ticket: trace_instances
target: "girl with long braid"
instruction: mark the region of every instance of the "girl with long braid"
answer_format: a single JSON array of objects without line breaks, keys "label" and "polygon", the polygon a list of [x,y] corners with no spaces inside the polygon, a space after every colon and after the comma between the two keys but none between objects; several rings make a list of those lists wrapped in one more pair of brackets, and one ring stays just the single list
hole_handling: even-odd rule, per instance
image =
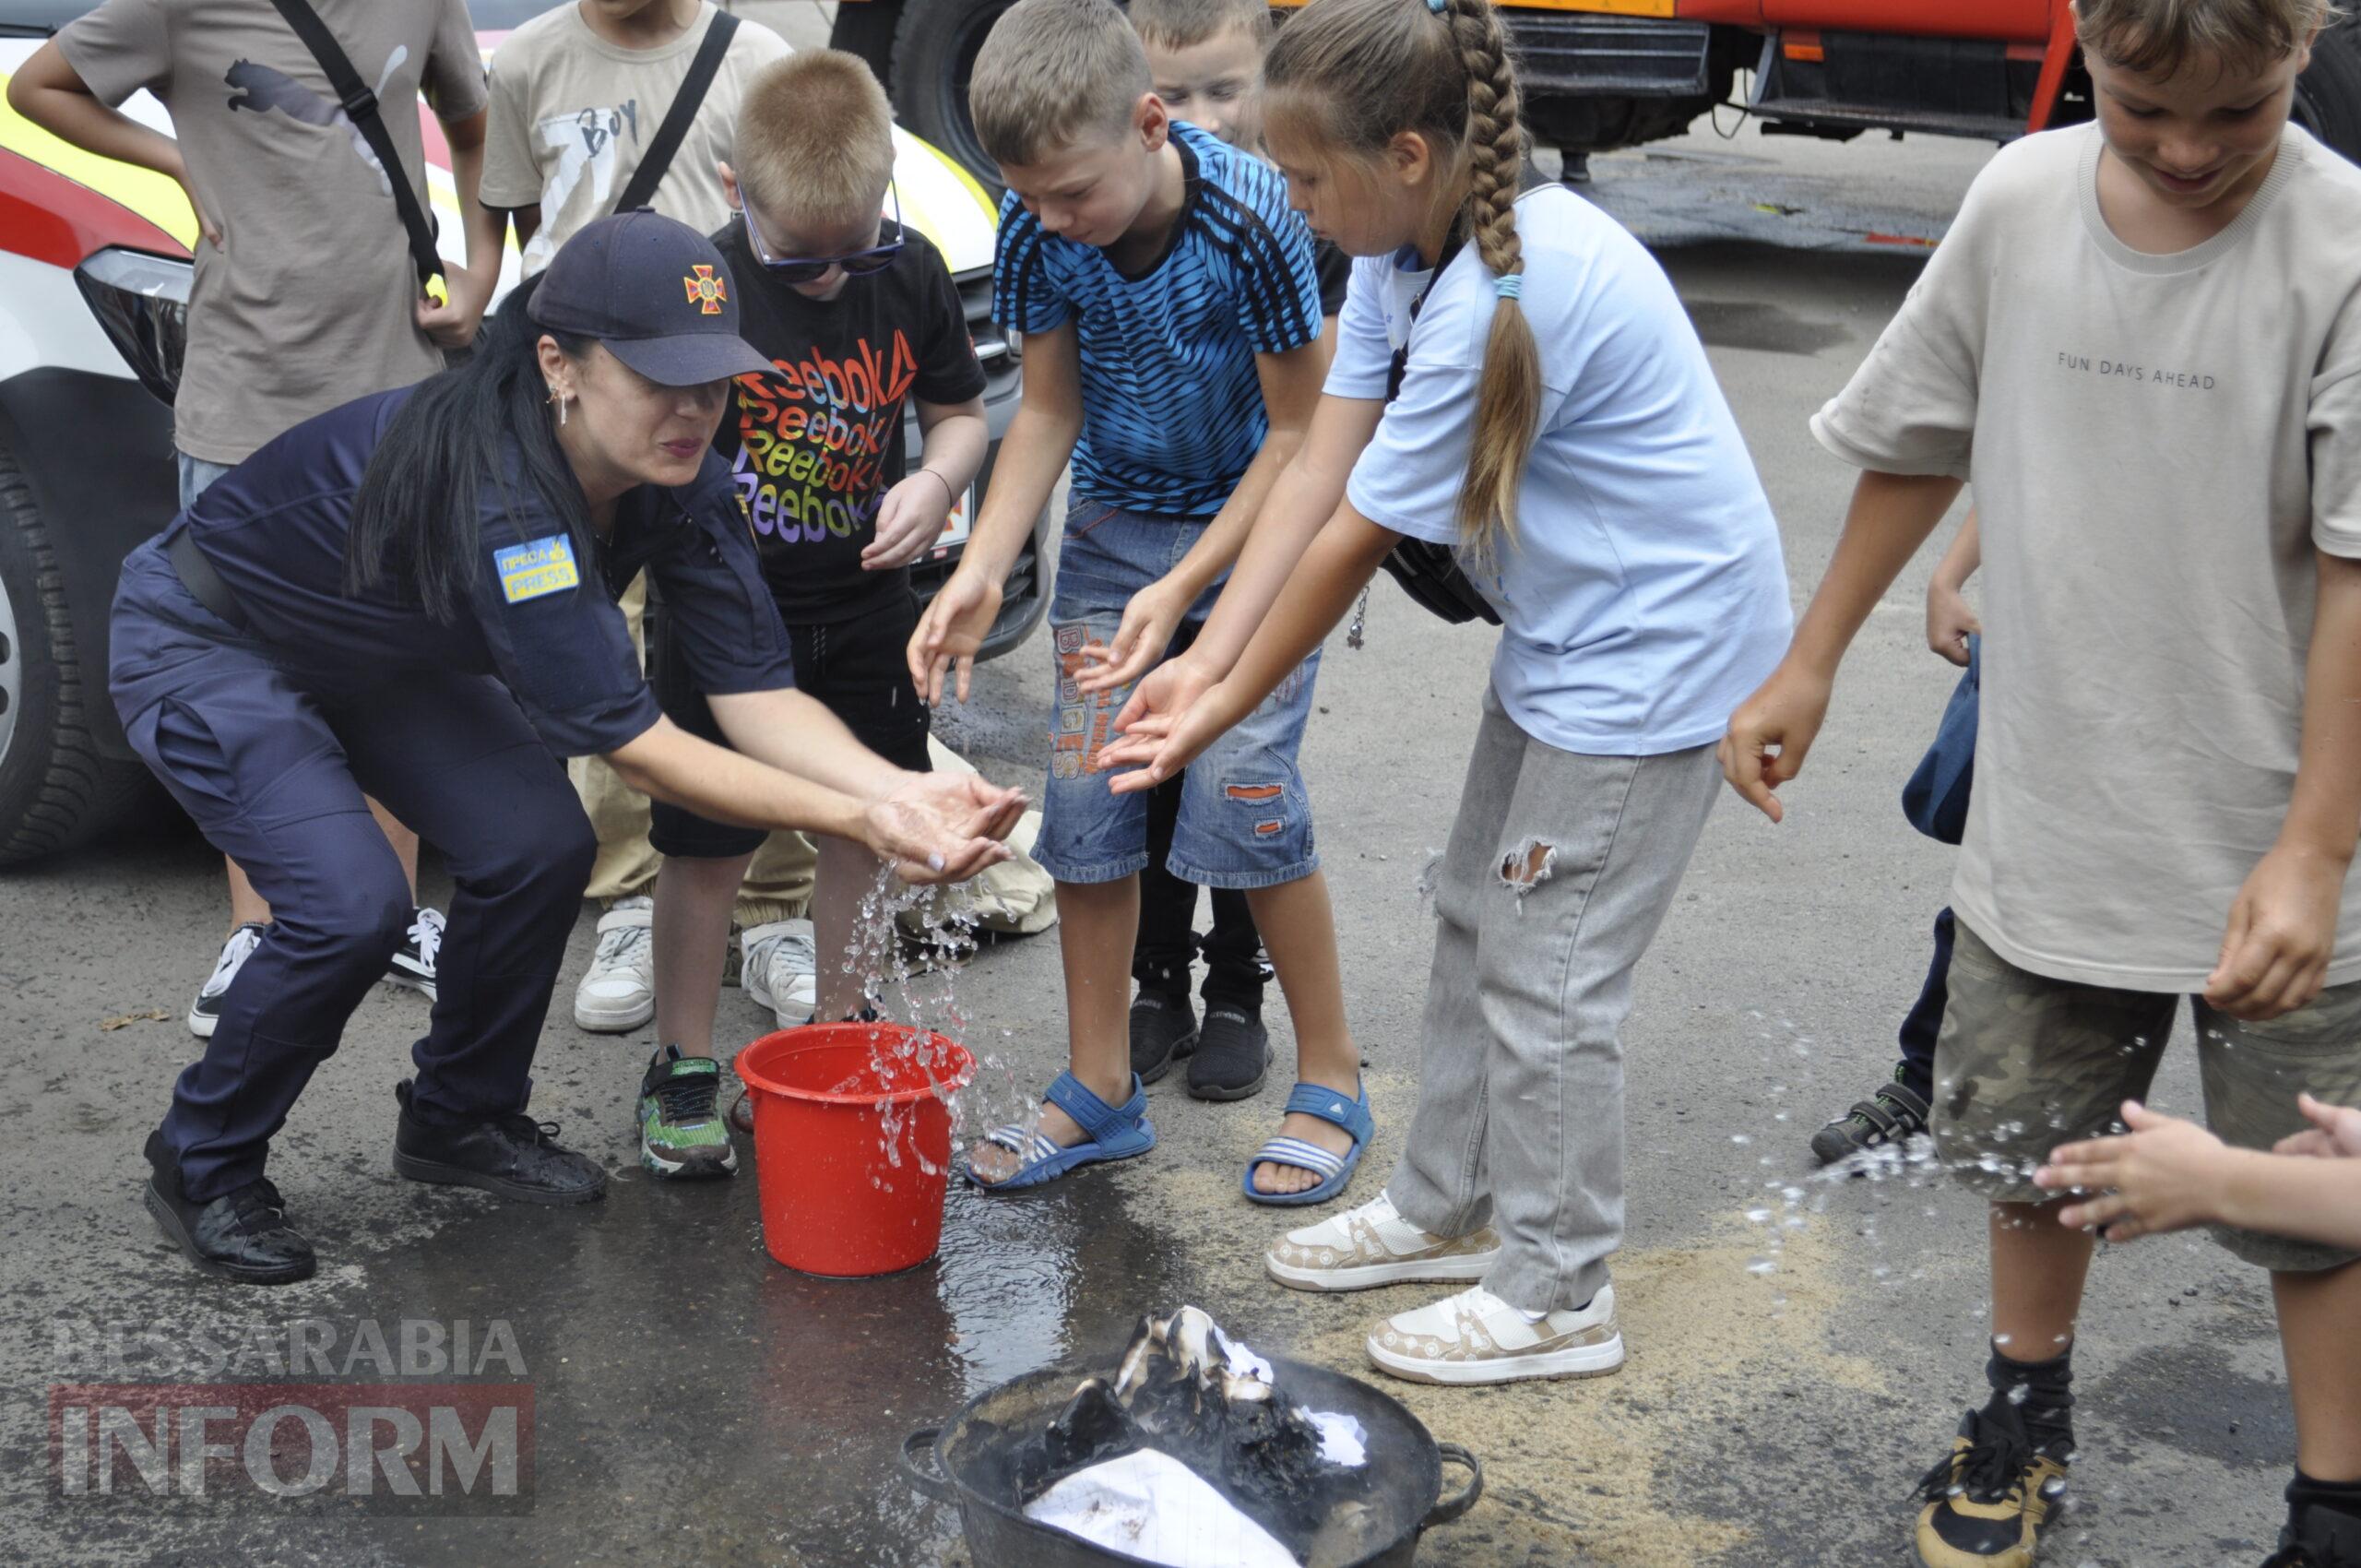
[{"label": "girl with long braid", "polygon": [[1265,1267],[1283,1285],[1314,1291],[1434,1281],[1460,1293],[1375,1325],[1367,1350],[1379,1368],[1414,1381],[1472,1384],[1610,1372],[1624,1360],[1608,1269],[1623,1225],[1622,1025],[1635,967],[1669,904],[1715,797],[1714,744],[1731,710],[1777,661],[1789,630],[1789,600],[1774,521],[1736,425],[1682,306],[1655,260],[1616,222],[1558,184],[1519,193],[1523,132],[1504,30],[1488,0],[1320,0],[1284,27],[1266,61],[1266,144],[1313,229],[1357,257],[1332,369],[1303,447],[1275,485],[1228,587],[1193,647],[1143,682],[1103,758],[1118,790],[1146,788],[1175,773],[1263,699],[1333,628],[1396,547],[1443,546],[1503,624],[1461,802],[1435,885],[1439,930],[1424,1019],[1419,1105],[1385,1193],[1273,1244]]}]

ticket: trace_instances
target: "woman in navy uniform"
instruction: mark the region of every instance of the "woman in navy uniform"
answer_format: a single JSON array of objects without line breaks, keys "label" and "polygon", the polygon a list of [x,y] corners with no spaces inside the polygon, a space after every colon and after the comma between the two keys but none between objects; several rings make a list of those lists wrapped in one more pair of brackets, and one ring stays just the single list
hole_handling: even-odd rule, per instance
[{"label": "woman in navy uniform", "polygon": [[[749,827],[805,829],[861,840],[912,881],[959,880],[1001,858],[1022,798],[958,774],[908,775],[866,751],[822,706],[793,690],[789,648],[729,470],[710,450],[731,376],[773,368],[737,335],[738,309],[723,258],[694,230],[644,209],[599,221],[568,241],[538,282],[512,295],[474,358],[416,386],[360,399],[295,427],[258,451],[125,561],[113,618],[112,692],[133,745],[215,844],[246,868],[276,918],[224,998],[219,1027],[148,1143],[150,1212],[198,1268],[238,1280],[272,1284],[308,1277],[314,1257],[265,1173],[269,1140],[402,938],[411,903],[400,869],[362,800],[374,794],[442,851],[455,885],[432,1025],[397,1094],[397,1173],[552,1205],[600,1197],[605,1173],[527,1113],[530,1062],[592,860],[594,837],[557,757],[597,753],[648,795]],[[680,655],[734,750],[706,743],[663,719],[612,600],[643,567],[657,586]]]}]

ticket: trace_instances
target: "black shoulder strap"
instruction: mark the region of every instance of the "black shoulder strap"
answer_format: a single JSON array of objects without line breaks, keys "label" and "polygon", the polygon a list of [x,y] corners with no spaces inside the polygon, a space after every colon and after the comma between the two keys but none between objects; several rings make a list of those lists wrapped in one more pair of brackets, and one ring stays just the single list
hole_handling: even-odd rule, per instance
[{"label": "black shoulder strap", "polygon": [[327,77],[346,114],[374,152],[392,190],[392,196],[404,228],[421,288],[444,271],[435,244],[434,232],[383,120],[377,99],[307,0],[273,0],[274,6],[306,47]]},{"label": "black shoulder strap", "polygon": [[617,203],[616,212],[627,211],[647,206],[673,160],[718,70],[740,19],[730,12],[717,10],[671,104]]}]

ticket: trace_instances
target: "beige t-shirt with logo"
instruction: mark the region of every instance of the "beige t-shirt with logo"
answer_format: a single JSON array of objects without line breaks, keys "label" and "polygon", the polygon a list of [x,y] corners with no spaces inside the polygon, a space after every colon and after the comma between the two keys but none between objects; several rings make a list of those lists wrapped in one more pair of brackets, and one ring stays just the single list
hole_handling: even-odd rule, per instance
[{"label": "beige t-shirt with logo", "polygon": [[[540,205],[540,228],[523,251],[522,269],[528,276],[545,267],[558,246],[586,224],[612,211],[677,94],[716,11],[708,3],[680,37],[656,50],[625,49],[597,35],[571,3],[529,20],[498,46],[491,68],[492,110],[481,192],[485,204],[504,209]],[[690,127],[651,199],[652,208],[705,233],[721,228],[730,214],[715,165],[730,158],[739,107],[747,85],[763,68],[791,53],[782,38],[760,25],[742,20]]]},{"label": "beige t-shirt with logo", "polygon": [[[1957,913],[2012,965],[2059,980],[2144,992],[2198,992],[2216,961],[2233,898],[2284,824],[2298,758],[2302,699],[2320,552],[2361,558],[2361,172],[2291,125],[2264,184],[2231,227],[2199,247],[2168,256],[2132,252],[2106,227],[2095,195],[2101,135],[2089,125],[2030,137],[2000,152],[1975,184],[1950,234],[1850,385],[1813,419],[1813,433],[1836,455],[1867,469],[1966,478],[1983,520],[1982,693],[1974,791],[1953,894]],[[2330,980],[2361,980],[2361,877],[2347,880]]]},{"label": "beige t-shirt with logo", "polygon": [[[100,101],[117,106],[144,87],[169,110],[198,202],[222,232],[223,244],[196,244],[187,348],[175,404],[175,441],[181,450],[212,462],[235,463],[292,424],[358,397],[414,382],[442,368],[442,355],[414,324],[420,287],[389,182],[310,53],[268,0],[109,0],[57,34],[62,53]],[[483,73],[464,0],[314,0],[314,9],[383,105],[383,118],[422,207],[427,197],[418,100],[421,90],[443,121],[464,120],[485,106]]]}]

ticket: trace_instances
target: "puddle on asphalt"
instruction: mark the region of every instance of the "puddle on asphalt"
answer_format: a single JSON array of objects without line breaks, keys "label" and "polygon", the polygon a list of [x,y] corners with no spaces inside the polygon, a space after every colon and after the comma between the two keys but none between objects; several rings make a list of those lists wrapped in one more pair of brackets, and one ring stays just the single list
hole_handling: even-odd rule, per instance
[{"label": "puddle on asphalt", "polygon": [[[676,1550],[687,1517],[701,1555],[790,1564],[964,1562],[955,1515],[910,1491],[896,1469],[902,1437],[946,1420],[974,1394],[1028,1370],[1069,1359],[1112,1361],[1145,1312],[1189,1300],[1169,1241],[1130,1218],[1115,1182],[1088,1173],[1033,1196],[992,1200],[953,1180],[939,1256],[899,1276],[836,1281],[798,1275],[776,1264],[762,1247],[755,1172],[747,1161],[733,1180],[691,1188],[659,1186],[635,1170],[617,1171],[605,1204],[583,1211],[546,1211],[454,1197],[455,1213],[425,1241],[366,1263],[371,1311],[380,1315],[507,1317],[515,1325],[535,1395],[538,1498],[530,1528],[537,1554],[554,1560],[621,1561]],[[491,1540],[471,1522],[424,1538],[391,1521],[384,1544],[404,1563],[481,1563]]]}]

